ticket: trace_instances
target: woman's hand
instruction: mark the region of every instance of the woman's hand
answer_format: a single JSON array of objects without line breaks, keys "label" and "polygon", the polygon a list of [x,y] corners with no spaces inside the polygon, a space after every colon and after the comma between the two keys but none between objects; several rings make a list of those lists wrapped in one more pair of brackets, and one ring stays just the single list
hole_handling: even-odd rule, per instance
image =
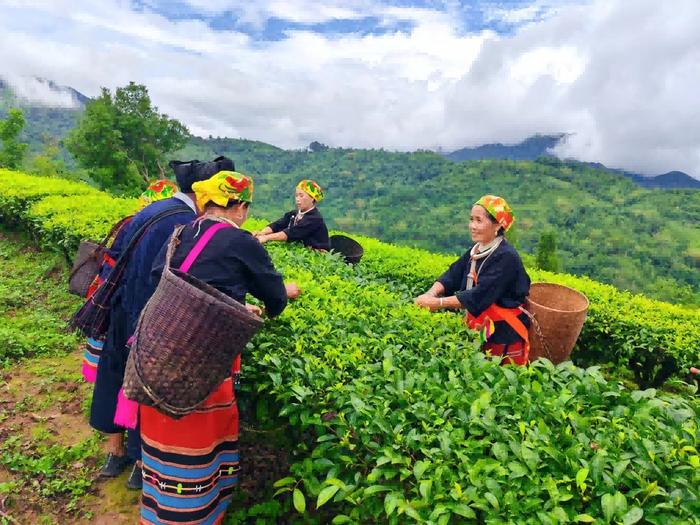
[{"label": "woman's hand", "polygon": [[258,306],[251,304],[245,304],[245,308],[250,312],[256,315],[261,316],[262,316],[263,312],[261,308]]},{"label": "woman's hand", "polygon": [[432,312],[436,311],[440,309],[440,298],[436,297],[430,293],[426,293],[419,296],[414,301],[417,306],[428,309]]},{"label": "woman's hand", "polygon": [[293,282],[291,282],[286,284],[285,283],[285,287],[288,299],[292,300],[296,298],[300,295],[302,291],[301,290],[297,284]]},{"label": "woman's hand", "polygon": [[256,235],[256,239],[262,244],[263,244],[269,240],[268,236],[264,234],[258,234],[260,235]]}]

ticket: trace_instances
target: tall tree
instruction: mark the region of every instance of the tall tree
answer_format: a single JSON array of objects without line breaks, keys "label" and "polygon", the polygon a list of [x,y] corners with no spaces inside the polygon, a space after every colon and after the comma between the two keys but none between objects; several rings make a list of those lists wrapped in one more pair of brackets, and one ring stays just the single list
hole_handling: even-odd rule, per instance
[{"label": "tall tree", "polygon": [[131,82],[128,86],[116,89],[113,96],[108,89],[103,88],[101,96],[87,104],[84,115],[66,140],[66,146],[81,166],[91,171],[93,178],[105,188],[121,191],[134,191],[143,186],[143,183],[162,175],[166,155],[182,147],[189,136],[186,127],[176,120],[158,112],[158,108],[153,106],[145,86]]},{"label": "tall tree", "polygon": [[556,234],[552,231],[543,232],[540,236],[536,252],[536,264],[539,269],[558,273],[560,266],[556,251],[557,247],[557,241]]},{"label": "tall tree", "polygon": [[18,139],[21,132],[25,124],[25,120],[23,112],[19,109],[14,108],[9,110],[8,117],[4,120],[0,120],[0,140],[2,143],[2,149],[0,149],[0,166],[12,169],[16,169],[21,166],[28,144],[20,143]]}]

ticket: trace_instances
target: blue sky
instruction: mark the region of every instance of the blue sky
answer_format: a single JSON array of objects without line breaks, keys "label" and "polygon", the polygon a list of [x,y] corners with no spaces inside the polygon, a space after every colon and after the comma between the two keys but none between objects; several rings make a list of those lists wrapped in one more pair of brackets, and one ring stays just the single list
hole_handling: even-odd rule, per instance
[{"label": "blue sky", "polygon": [[700,85],[700,2],[696,0],[526,0],[463,2],[454,1],[304,0],[131,0],[0,0],[0,76],[27,98],[50,105],[70,104],[70,96],[47,91],[35,78],[46,78],[93,96],[103,87],[113,89],[133,81],[146,85],[157,107],[185,123],[194,134],[250,138],[289,148],[304,147],[314,139],[333,146],[405,150],[441,148],[447,150],[493,142],[516,143],[536,133],[569,133],[568,140],[555,151],[559,155],[649,174],[679,169],[700,178],[700,111],[696,100]]},{"label": "blue sky", "polygon": [[[416,25],[415,21],[396,19],[388,23],[377,16],[364,12],[361,5],[348,8],[347,16],[318,21],[291,20],[271,13],[269,17],[259,21],[242,18],[243,9],[237,8],[235,4],[207,8],[204,4],[194,5],[182,0],[160,2],[145,0],[135,0],[132,5],[138,10],[155,12],[171,20],[196,19],[206,22],[210,28],[220,31],[239,30],[258,40],[283,40],[288,31],[303,30],[338,36],[349,34],[380,35],[397,31],[408,32]],[[534,2],[530,0],[511,0],[505,1],[460,2],[408,1],[381,2],[386,6],[434,10],[451,13],[458,21],[465,33],[490,30],[503,34],[511,33],[524,23],[542,19],[555,7],[575,2]],[[509,20],[507,14],[526,13],[525,19]],[[345,6],[353,6],[348,1]]]}]

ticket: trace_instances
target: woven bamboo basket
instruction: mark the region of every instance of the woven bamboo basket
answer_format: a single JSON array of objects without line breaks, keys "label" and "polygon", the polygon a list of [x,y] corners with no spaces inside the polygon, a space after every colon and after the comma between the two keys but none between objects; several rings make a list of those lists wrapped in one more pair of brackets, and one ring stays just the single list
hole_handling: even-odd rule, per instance
[{"label": "woven bamboo basket", "polygon": [[233,361],[263,324],[262,319],[249,311],[240,303],[191,275],[168,267],[174,249],[177,231],[170,243],[165,268],[157,289],[144,308],[138,322],[126,368],[123,389],[127,398],[155,408],[167,415],[177,419],[194,411],[231,373]]},{"label": "woven bamboo basket", "polygon": [[530,352],[530,361],[545,357],[555,364],[568,360],[580,333],[586,318],[589,302],[585,295],[568,287],[552,283],[535,283],[531,286],[529,295],[525,305],[526,310],[531,314],[531,324],[529,330]]},{"label": "woven bamboo basket", "polygon": [[90,285],[99,271],[102,263],[102,257],[105,249],[103,244],[91,241],[82,241],[79,246],[69,278],[68,292],[82,297],[86,297]]}]

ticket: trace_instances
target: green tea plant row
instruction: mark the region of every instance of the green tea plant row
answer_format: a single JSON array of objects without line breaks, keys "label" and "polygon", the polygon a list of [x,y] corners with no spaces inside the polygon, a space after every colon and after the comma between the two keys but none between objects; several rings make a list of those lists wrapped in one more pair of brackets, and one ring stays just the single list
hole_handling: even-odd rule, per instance
[{"label": "green tea plant row", "polygon": [[244,359],[244,386],[266,399],[272,416],[282,418],[299,436],[300,458],[291,466],[291,475],[277,483],[279,494],[311,523],[583,523],[700,523],[699,430],[700,406],[697,401],[645,391],[630,391],[613,382],[607,382],[595,368],[583,370],[569,363],[554,367],[546,362],[523,368],[501,367],[478,352],[472,335],[464,329],[458,314],[431,314],[415,307],[387,281],[344,264],[339,257],[307,251],[297,246],[271,246],[270,250],[277,266],[305,289],[301,298],[256,336],[250,352]]},{"label": "green tea plant row", "polygon": [[[641,386],[659,386],[671,375],[684,375],[688,368],[700,362],[700,311],[687,309],[628,293],[584,277],[530,270],[533,281],[557,282],[582,291],[590,300],[589,314],[573,356],[576,364],[612,363],[616,366],[630,369]],[[63,248],[67,254],[72,253],[82,238],[99,239],[117,219],[134,211],[134,199],[118,199],[79,183],[63,180],[29,176],[15,172],[0,170],[5,186],[0,192],[0,216],[5,221],[21,221],[32,230],[43,243]],[[371,275],[381,281],[390,282],[393,290],[408,299],[426,289],[455,258],[418,249],[395,246],[362,236],[354,236],[365,248],[365,255],[357,272]],[[249,228],[264,226],[262,220]]]},{"label": "green tea plant row", "polygon": [[276,265],[300,284],[306,293],[280,317],[256,337],[252,357],[244,361],[244,382],[272,396],[291,425],[311,430],[317,441],[308,447],[308,457],[293,465],[291,476],[278,482],[279,492],[291,494],[299,510],[334,505],[330,514],[314,513],[320,522],[349,523],[552,523],[692,523],[700,506],[698,459],[700,405],[674,397],[658,396],[654,390],[630,391],[604,379],[595,368],[584,370],[569,363],[556,367],[544,362],[525,369],[502,367],[483,356],[455,314],[433,314],[417,309],[381,285],[355,275],[338,260],[299,249],[275,246],[271,248]]},{"label": "green tea plant row", "polygon": [[78,341],[77,335],[65,331],[66,321],[72,310],[78,307],[80,301],[68,294],[64,285],[66,277],[65,264],[56,253],[39,252],[29,243],[16,235],[8,235],[0,230],[0,366],[7,365],[21,358],[67,352],[75,348]]},{"label": "green tea plant row", "polygon": [[[687,309],[620,290],[587,278],[528,269],[533,282],[552,282],[568,286],[584,293],[590,301],[587,320],[572,356],[576,363],[584,366],[603,363],[612,363],[618,367],[628,368],[634,373],[637,383],[643,386],[659,386],[671,375],[684,376],[690,367],[700,364],[700,310]],[[365,249],[360,271],[367,272],[384,279],[408,298],[426,290],[434,281],[457,257],[433,253],[418,249],[395,246],[370,238],[352,235]]]}]

